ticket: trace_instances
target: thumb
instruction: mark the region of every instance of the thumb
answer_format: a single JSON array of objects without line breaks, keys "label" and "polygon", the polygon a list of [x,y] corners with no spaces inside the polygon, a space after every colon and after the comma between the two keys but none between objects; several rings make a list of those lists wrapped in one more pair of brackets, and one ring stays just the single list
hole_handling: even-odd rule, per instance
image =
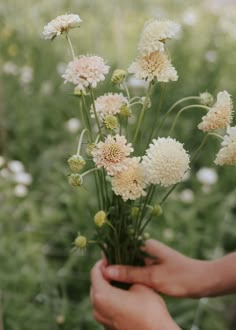
[{"label": "thumb", "polygon": [[153,266],[139,267],[125,266],[119,265],[115,265],[113,266],[109,266],[105,268],[105,266],[102,270],[104,275],[107,279],[114,280],[126,283],[137,283],[152,287],[153,283],[155,279],[154,269]]},{"label": "thumb", "polygon": [[145,263],[147,264],[147,265],[155,263],[161,263],[166,260],[166,259],[169,255],[173,253],[173,251],[171,248],[164,244],[156,240],[150,239],[145,242],[145,246],[141,249],[144,251],[154,257],[156,257],[156,260],[153,260],[146,258],[145,262],[147,260],[149,261]]}]

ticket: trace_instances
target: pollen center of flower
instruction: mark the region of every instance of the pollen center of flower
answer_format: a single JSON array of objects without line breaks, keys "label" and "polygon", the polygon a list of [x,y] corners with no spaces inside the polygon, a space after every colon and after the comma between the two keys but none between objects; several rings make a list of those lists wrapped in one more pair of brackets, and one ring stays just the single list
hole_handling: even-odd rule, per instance
[{"label": "pollen center of flower", "polygon": [[114,143],[105,146],[104,150],[103,155],[106,161],[113,163],[117,163],[121,161],[122,160],[124,156],[122,151],[119,145],[118,145]]}]

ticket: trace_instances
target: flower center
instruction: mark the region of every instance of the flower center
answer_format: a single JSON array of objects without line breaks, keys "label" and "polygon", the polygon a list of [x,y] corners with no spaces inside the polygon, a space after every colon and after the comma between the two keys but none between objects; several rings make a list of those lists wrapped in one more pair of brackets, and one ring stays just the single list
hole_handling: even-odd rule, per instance
[{"label": "flower center", "polygon": [[123,158],[124,156],[122,151],[119,145],[115,144],[116,143],[112,143],[105,146],[103,152],[103,156],[105,160],[112,163],[116,163],[120,162]]}]

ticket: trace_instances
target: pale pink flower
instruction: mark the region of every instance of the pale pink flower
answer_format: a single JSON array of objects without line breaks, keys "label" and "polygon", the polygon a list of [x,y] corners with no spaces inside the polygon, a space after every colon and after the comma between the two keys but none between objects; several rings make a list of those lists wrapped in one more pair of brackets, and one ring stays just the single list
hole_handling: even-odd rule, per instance
[{"label": "pale pink flower", "polygon": [[64,14],[66,15],[61,15],[57,17],[51,21],[45,26],[43,31],[43,35],[45,39],[53,39],[58,36],[64,33],[64,32],[68,32],[71,28],[78,27],[79,25],[82,21],[78,15],[72,14]]},{"label": "pale pink flower", "polygon": [[128,72],[134,74],[137,79],[145,80],[149,82],[153,81],[155,79],[160,82],[174,81],[178,80],[178,76],[176,70],[171,63],[166,53],[157,51],[155,51],[147,55],[138,57],[130,66],[128,69]]},{"label": "pale pink flower", "polygon": [[126,170],[120,172],[112,178],[111,182],[112,186],[112,190],[113,190],[115,194],[121,196],[124,201],[131,200],[135,200],[147,194],[144,190],[146,187],[145,177],[144,173],[144,169],[140,163],[140,157],[135,157],[133,158],[128,158],[125,160],[126,166]]},{"label": "pale pink flower", "polygon": [[107,173],[112,176],[118,173],[127,169],[127,165],[125,161],[130,154],[133,150],[131,143],[127,143],[126,137],[118,135],[112,136],[108,135],[104,142],[100,141],[95,147],[91,153],[94,161],[98,168],[104,167]]},{"label": "pale pink flower", "polygon": [[232,127],[228,127],[227,129],[227,133],[224,137],[224,139],[222,143],[222,147],[219,151],[214,162],[218,165],[236,165],[236,126]]},{"label": "pale pink flower", "polygon": [[[101,119],[108,115],[115,115],[119,113],[123,105],[127,105],[128,104],[128,100],[121,92],[120,94],[116,93],[108,93],[104,95],[99,97],[95,100],[95,102],[96,112]],[[93,111],[93,109],[91,109],[92,118],[94,116]]]},{"label": "pale pink flower", "polygon": [[233,109],[232,100],[230,94],[226,91],[222,91],[217,94],[217,99],[216,103],[212,106],[205,116],[202,117],[202,121],[198,126],[199,129],[203,131],[209,132],[220,128],[224,128],[231,124],[232,119]]},{"label": "pale pink flower", "polygon": [[62,76],[65,80],[65,82],[70,82],[76,85],[79,89],[83,90],[88,87],[96,88],[98,82],[105,80],[105,74],[107,74],[109,70],[109,66],[105,64],[104,59],[98,56],[81,56],[78,58],[76,58],[69,63],[64,74]]}]

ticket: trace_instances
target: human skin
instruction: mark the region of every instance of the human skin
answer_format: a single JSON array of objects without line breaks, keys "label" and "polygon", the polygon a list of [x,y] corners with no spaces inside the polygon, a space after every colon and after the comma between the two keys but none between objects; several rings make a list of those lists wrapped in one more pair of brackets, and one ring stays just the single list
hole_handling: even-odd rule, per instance
[{"label": "human skin", "polygon": [[150,288],[138,284],[132,285],[130,289],[126,291],[113,287],[103,275],[104,269],[106,266],[103,261],[99,261],[93,268],[91,272],[91,289],[90,296],[93,307],[93,313],[95,320],[102,324],[109,330],[181,330],[174,322],[171,317],[162,298]]},{"label": "human skin", "polygon": [[153,256],[157,256],[157,259],[146,259],[146,266],[142,267],[123,266],[122,265],[103,267],[103,276],[109,280],[116,280],[121,282],[141,284],[149,287],[161,293],[175,297],[186,297],[197,298],[223,295],[231,293],[236,293],[236,253],[232,253],[220,259],[212,261],[206,261],[198,260],[187,257],[165,245],[155,240],[148,240],[146,243],[145,251]]}]

